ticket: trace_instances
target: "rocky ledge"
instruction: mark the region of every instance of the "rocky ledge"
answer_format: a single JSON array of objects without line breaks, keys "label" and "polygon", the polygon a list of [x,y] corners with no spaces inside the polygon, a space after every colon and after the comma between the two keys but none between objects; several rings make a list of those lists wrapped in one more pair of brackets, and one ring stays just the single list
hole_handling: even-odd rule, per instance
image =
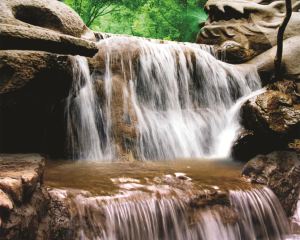
[{"label": "rocky ledge", "polygon": [[[213,186],[200,189],[192,183],[191,179],[184,175],[166,175],[160,178],[156,177],[147,184],[141,185],[134,182],[115,181],[120,188],[120,192],[116,195],[110,196],[95,196],[86,191],[70,189],[51,189],[43,186],[43,176],[45,165],[45,159],[37,154],[16,154],[12,155],[0,154],[0,239],[7,240],[16,239],[29,240],[33,239],[50,240],[77,239],[78,229],[83,227],[80,212],[84,211],[90,218],[84,220],[90,226],[96,225],[99,227],[103,221],[103,208],[108,204],[114,205],[116,199],[126,201],[149,200],[165,198],[177,196],[182,200],[188,200],[186,203],[190,212],[195,214],[190,217],[197,217],[204,210],[208,208],[219,213],[223,222],[235,223],[238,217],[229,204],[228,193]],[[287,214],[291,219],[292,226],[296,233],[299,229],[296,209],[300,188],[300,164],[299,155],[294,152],[275,152],[268,155],[260,155],[248,162],[243,169],[243,175],[250,183],[266,185],[270,187],[278,197]],[[134,186],[134,191],[127,186]],[[125,194],[130,190],[131,194]],[[94,211],[95,207],[99,210]]]},{"label": "rocky ledge", "polygon": [[45,163],[44,159],[39,154],[27,154],[9,155],[1,154],[0,157],[0,239],[36,239],[39,229],[39,223],[44,216],[46,215],[48,202],[46,197],[47,195],[42,187],[43,174]]}]

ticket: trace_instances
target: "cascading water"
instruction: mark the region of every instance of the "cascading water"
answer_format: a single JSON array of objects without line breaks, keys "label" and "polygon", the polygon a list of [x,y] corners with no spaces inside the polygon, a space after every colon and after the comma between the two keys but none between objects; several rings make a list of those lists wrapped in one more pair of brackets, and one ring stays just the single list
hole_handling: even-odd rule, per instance
[{"label": "cascading water", "polygon": [[[121,37],[115,36],[98,42],[99,52],[95,60],[98,66],[91,76],[87,60],[81,57],[73,57],[74,82],[68,98],[66,110],[70,147],[73,151],[74,158],[102,161],[117,158],[122,145],[134,152],[136,158],[143,160],[170,160],[178,158],[229,158],[230,150],[240,128],[239,119],[239,109],[246,100],[263,92],[256,69],[250,66],[246,70],[217,60],[211,47],[196,44],[165,42],[131,37]],[[89,192],[83,193],[69,194],[67,190],[50,190],[50,196],[71,206],[69,239],[84,239],[88,240],[115,239],[210,240],[260,239],[267,240],[288,239],[290,232],[288,221],[278,200],[271,190],[265,187],[240,190],[221,190],[216,186],[201,185],[191,183],[190,178],[181,174],[173,176],[169,174],[161,178],[156,176],[152,181],[145,177],[146,184],[141,184],[140,180],[119,179],[119,193],[111,196],[92,196]],[[129,131],[133,140],[129,145],[122,143]],[[135,134],[130,133],[133,124]]]},{"label": "cascading water", "polygon": [[[256,189],[244,191],[229,191],[230,204],[226,206],[218,205],[199,208],[193,203],[197,197],[196,195],[191,195],[187,192],[171,189],[164,187],[153,186],[147,189],[153,194],[136,191],[126,191],[121,194],[114,197],[90,197],[79,194],[71,200],[73,208],[72,223],[74,227],[70,237],[74,239],[84,239],[88,240],[101,239],[122,239],[175,240],[251,240],[257,239],[270,240],[277,240],[284,239],[289,233],[289,227],[287,219],[283,210],[276,196],[267,188]],[[50,194],[60,197],[67,198],[66,192],[52,190],[54,191]]]},{"label": "cascading water", "polygon": [[[75,66],[82,68],[75,73],[86,79],[82,89],[75,83],[75,88],[80,89],[73,120],[73,125],[80,125],[78,132],[70,135],[78,135],[79,157],[97,159],[110,158],[102,152],[108,151],[113,152],[114,140],[112,134],[116,127],[112,121],[113,116],[112,102],[119,98],[123,98],[123,121],[133,122],[132,118],[128,112],[128,106],[132,106],[137,121],[135,128],[137,138],[133,147],[138,159],[152,159],[150,160],[185,158],[225,158],[229,156],[231,147],[239,128],[238,117],[239,107],[253,91],[259,89],[260,82],[256,69],[249,67],[247,72],[242,71],[231,65],[219,61],[211,54],[212,48],[195,44],[152,41],[139,38],[127,37],[112,37],[98,42],[99,52],[99,67],[98,71],[103,73],[102,78],[104,82],[106,99],[104,106],[96,106],[95,92],[92,88],[92,82],[86,69],[88,64],[77,64],[83,61],[82,58]],[[119,86],[121,78],[123,96],[112,96],[113,89]],[[103,134],[95,134],[96,130]],[[238,98],[243,100],[237,102]],[[104,136],[104,140],[100,137]]]},{"label": "cascading water", "polygon": [[94,87],[94,83],[90,73],[87,60],[83,57],[76,56],[72,59],[73,69],[73,85],[67,100],[66,113],[68,127],[67,125],[70,148],[74,158],[94,160],[103,160],[108,159],[111,155],[110,148],[107,147],[107,133],[102,129],[105,129],[105,121],[101,107],[99,104]]}]

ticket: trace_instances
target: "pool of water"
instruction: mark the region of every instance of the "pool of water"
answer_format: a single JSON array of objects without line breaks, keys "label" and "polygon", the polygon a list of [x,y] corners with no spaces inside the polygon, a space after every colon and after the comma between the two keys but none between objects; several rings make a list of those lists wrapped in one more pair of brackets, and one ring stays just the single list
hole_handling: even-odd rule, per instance
[{"label": "pool of water", "polygon": [[242,179],[241,174],[242,164],[233,162],[225,161],[178,160],[176,161],[145,162],[123,163],[104,163],[84,161],[48,161],[46,166],[45,177],[45,185],[54,188],[68,188],[85,190],[97,195],[108,195],[116,193],[119,189],[115,179],[131,179],[131,182],[137,182],[143,185],[152,179],[162,177],[166,175],[178,176],[185,175],[196,186],[202,187],[209,186],[217,186],[223,190],[240,189],[244,189],[250,187],[249,183]]}]

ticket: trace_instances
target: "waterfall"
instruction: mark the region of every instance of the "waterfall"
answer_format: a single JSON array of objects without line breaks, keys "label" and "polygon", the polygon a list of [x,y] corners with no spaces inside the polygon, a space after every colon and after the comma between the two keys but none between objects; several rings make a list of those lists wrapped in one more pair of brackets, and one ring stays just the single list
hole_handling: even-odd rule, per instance
[{"label": "waterfall", "polygon": [[[238,119],[238,109],[235,104],[238,99],[247,96],[260,87],[260,81],[256,70],[250,67],[248,72],[241,71],[234,66],[219,61],[211,54],[211,50],[206,46],[188,43],[178,43],[168,42],[162,44],[156,41],[150,41],[138,38],[116,37],[98,42],[98,46],[103,55],[101,60],[105,63],[105,72],[110,72],[110,79],[106,78],[106,82],[114,83],[114,71],[123,75],[124,87],[123,96],[129,94],[124,105],[132,105],[135,111],[137,122],[136,130],[138,138],[136,146],[139,159],[148,159],[201,158],[217,158],[228,157],[230,149],[239,128]],[[111,95],[107,94],[111,100]]]},{"label": "waterfall", "polygon": [[[193,197],[188,194],[182,196],[175,191],[171,193],[166,188],[163,192],[153,192],[153,194],[138,192],[128,192],[112,197],[88,197],[81,195],[77,195],[73,200],[72,231],[71,238],[91,240],[98,239],[107,239],[111,240],[118,239],[145,239],[154,240],[158,239],[169,240],[200,240],[243,240],[261,239],[278,240],[283,239],[290,232],[287,218],[277,198],[267,187],[259,189],[230,191],[229,194],[230,201],[229,205],[225,205],[206,206],[202,208],[198,208],[191,204]],[[51,193],[66,198],[66,193],[55,192]]]},{"label": "waterfall", "polygon": [[95,160],[102,160],[109,159],[111,155],[106,133],[103,129],[105,128],[105,121],[102,110],[97,98],[92,77],[91,77],[87,60],[83,57],[77,56],[72,59],[73,75],[73,84],[66,105],[66,111],[69,148],[71,149],[73,158]]},{"label": "waterfall", "polygon": [[[239,121],[239,108],[254,92],[260,88],[260,80],[256,70],[250,66],[247,71],[217,60],[209,46],[187,43],[161,42],[157,40],[149,40],[140,38],[115,36],[98,42],[99,53],[96,58],[98,62],[97,77],[104,83],[105,101],[100,104],[95,95],[93,80],[89,74],[86,60],[76,57],[74,65],[74,83],[72,94],[76,91],[72,104],[68,103],[68,123],[71,118],[72,130],[69,135],[76,139],[75,152],[79,152],[79,158],[96,159],[112,159],[116,148],[121,149],[120,145],[135,153],[136,158],[143,160],[152,160],[184,158],[229,158],[231,147],[240,128]],[[120,125],[126,130],[130,124],[134,124],[135,137],[131,137],[130,150],[125,142],[125,137],[119,133]],[[123,89],[117,94],[113,93],[119,88]],[[123,109],[118,109],[121,104]],[[119,112],[123,114],[116,116]]]}]

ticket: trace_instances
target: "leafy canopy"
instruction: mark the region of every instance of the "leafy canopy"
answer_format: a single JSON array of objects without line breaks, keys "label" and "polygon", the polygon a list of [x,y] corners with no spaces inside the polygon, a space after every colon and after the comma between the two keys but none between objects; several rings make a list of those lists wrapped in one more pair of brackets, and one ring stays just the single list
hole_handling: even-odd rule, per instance
[{"label": "leafy canopy", "polygon": [[86,25],[97,31],[124,34],[154,38],[182,41],[194,41],[199,28],[199,23],[205,21],[207,17],[203,9],[205,0],[65,0],[66,3],[72,7],[82,18]]}]

